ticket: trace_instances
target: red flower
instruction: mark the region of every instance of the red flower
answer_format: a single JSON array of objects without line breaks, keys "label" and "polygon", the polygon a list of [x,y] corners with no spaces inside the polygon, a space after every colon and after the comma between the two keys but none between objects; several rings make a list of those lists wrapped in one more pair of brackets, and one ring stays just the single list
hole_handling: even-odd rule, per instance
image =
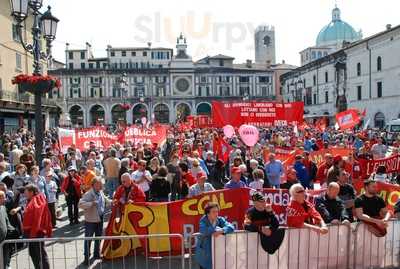
[{"label": "red flower", "polygon": [[52,76],[46,75],[33,75],[19,74],[21,75],[17,75],[12,81],[12,84],[22,84],[20,83],[36,84],[42,81],[51,81],[54,83],[54,87],[59,89],[61,86],[61,82],[59,79]]}]

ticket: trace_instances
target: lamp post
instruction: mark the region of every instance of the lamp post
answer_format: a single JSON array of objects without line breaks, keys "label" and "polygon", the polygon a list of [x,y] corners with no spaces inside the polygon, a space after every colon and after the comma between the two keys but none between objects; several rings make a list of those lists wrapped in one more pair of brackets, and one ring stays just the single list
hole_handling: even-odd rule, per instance
[{"label": "lamp post", "polygon": [[[40,60],[47,60],[51,59],[51,43],[55,38],[57,27],[59,20],[51,14],[51,9],[49,5],[47,12],[41,14],[39,11],[43,4],[43,0],[11,0],[11,14],[17,23],[19,39],[25,51],[29,52],[33,57],[33,75],[40,76],[43,70],[42,71]],[[35,91],[34,95],[35,105],[35,156],[38,163],[41,164],[43,145],[43,128],[42,105],[42,99],[43,93],[40,91]],[[31,11],[33,18],[33,25],[31,29],[32,37],[32,44],[27,43],[23,39],[22,31],[23,23],[27,18]],[[42,51],[41,45],[40,41],[43,37],[46,41],[46,50]]]}]

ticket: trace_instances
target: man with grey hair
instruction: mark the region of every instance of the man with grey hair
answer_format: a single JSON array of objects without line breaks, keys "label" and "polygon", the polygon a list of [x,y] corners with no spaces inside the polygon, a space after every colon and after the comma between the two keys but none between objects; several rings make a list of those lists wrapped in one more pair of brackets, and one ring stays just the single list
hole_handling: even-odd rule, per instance
[{"label": "man with grey hair", "polygon": [[[92,188],[87,192],[83,195],[79,202],[79,207],[84,210],[84,214],[85,222],[84,226],[85,228],[85,237],[89,237],[96,236],[94,237],[102,236],[103,230],[104,217],[106,206],[111,204],[111,200],[108,199],[104,194],[102,190],[103,188],[102,180],[99,176],[92,179]],[[90,265],[90,249],[91,241],[85,241],[84,248],[84,265]],[[100,259],[100,240],[96,240],[94,246],[94,259]]]},{"label": "man with grey hair", "polygon": [[321,196],[317,198],[315,202],[317,211],[319,212],[326,223],[337,224],[350,224],[349,219],[350,219],[343,202],[338,196],[340,189],[339,184],[335,182],[331,182],[328,186],[326,193]]},{"label": "man with grey hair", "polygon": [[111,150],[110,148],[110,155],[103,163],[105,172],[106,186],[106,191],[108,195],[108,196],[111,200],[115,191],[119,185],[119,171],[121,167],[121,165],[120,160],[116,157],[117,153],[116,149],[112,148]]}]

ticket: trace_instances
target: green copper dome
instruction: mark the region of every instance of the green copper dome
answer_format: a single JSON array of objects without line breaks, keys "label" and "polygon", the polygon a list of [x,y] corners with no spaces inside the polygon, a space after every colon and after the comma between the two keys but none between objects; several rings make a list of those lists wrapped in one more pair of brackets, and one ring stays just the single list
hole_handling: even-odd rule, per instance
[{"label": "green copper dome", "polygon": [[324,46],[341,45],[343,41],[353,42],[361,39],[362,37],[361,32],[356,32],[352,26],[345,22],[341,20],[340,15],[340,8],[335,7],[332,12],[332,21],[319,32],[316,42],[316,46]]}]

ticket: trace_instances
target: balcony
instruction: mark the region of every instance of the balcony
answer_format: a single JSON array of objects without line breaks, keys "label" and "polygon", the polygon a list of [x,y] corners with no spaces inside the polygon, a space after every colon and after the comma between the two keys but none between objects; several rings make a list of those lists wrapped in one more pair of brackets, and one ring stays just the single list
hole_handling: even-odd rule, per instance
[{"label": "balcony", "polygon": [[[21,93],[17,91],[14,91],[0,90],[0,101],[3,101],[15,103],[23,103],[29,105],[34,105],[34,96],[28,93]],[[43,96],[42,100],[42,104],[48,106],[55,106],[56,102],[54,100],[44,97]]]}]

